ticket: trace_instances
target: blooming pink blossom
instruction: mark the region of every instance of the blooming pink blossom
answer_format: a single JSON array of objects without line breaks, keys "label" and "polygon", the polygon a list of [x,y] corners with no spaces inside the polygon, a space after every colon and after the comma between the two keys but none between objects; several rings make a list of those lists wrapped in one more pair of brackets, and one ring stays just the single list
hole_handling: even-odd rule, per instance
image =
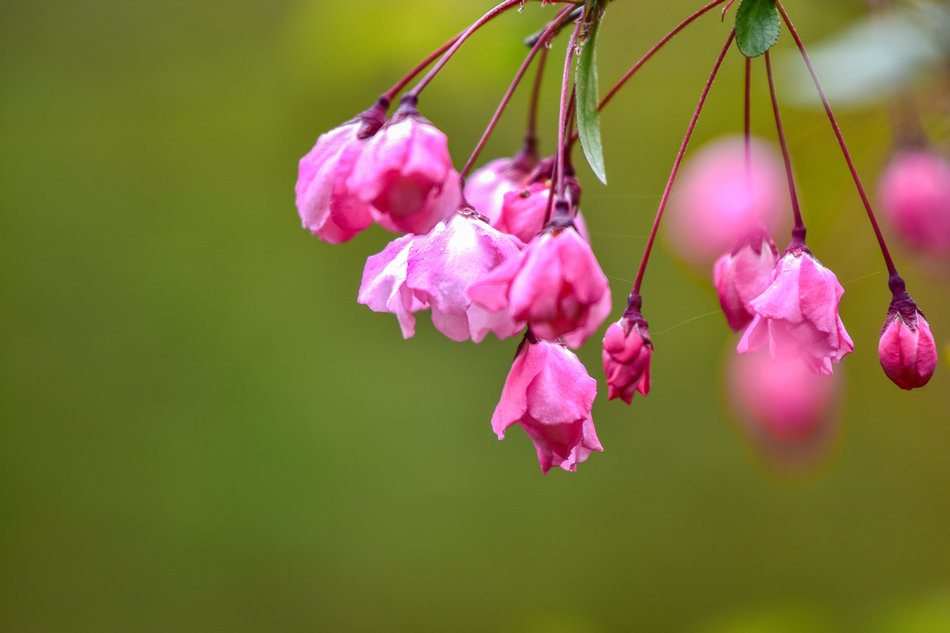
[{"label": "blooming pink blossom", "polygon": [[532,240],[524,251],[493,270],[469,288],[469,294],[474,302],[493,312],[508,309],[515,320],[528,322],[534,334],[542,339],[555,340],[561,336],[570,347],[579,347],[602,323],[611,310],[611,300],[608,282],[587,242],[573,228],[548,230]]},{"label": "blooming pink blossom", "polygon": [[883,172],[879,185],[879,196],[883,213],[899,236],[912,246],[925,250],[933,254],[945,256],[950,255],[950,162],[942,156],[929,150],[914,150],[897,154]]},{"label": "blooming pink blossom", "polygon": [[649,336],[647,322],[638,314],[632,317],[625,316],[608,327],[603,342],[602,361],[608,384],[608,401],[618,397],[630,405],[635,392],[639,391],[645,397],[650,391],[650,361],[653,345]]},{"label": "blooming pink blossom", "polygon": [[333,244],[347,241],[372,223],[371,206],[360,199],[353,188],[347,185],[347,180],[369,137],[373,136],[382,124],[385,113],[383,104],[378,104],[353,120],[321,135],[314,146],[300,161],[296,188],[296,205],[304,227],[323,240]]},{"label": "blooming pink blossom", "polygon": [[924,386],[930,379],[935,371],[937,360],[936,344],[928,323],[921,312],[909,297],[905,295],[892,301],[879,341],[879,359],[886,374],[896,385],[907,390]]},{"label": "blooming pink blossom", "polygon": [[592,405],[596,395],[596,382],[589,374],[575,354],[557,343],[539,341],[524,343],[515,358],[492,418],[492,428],[500,439],[504,439],[506,428],[519,423],[534,443],[542,471],[546,473],[553,465],[568,471],[575,471],[577,464],[585,461],[593,451],[603,451],[596,434],[591,415]]},{"label": "blooming pink blossom", "polygon": [[433,325],[452,340],[461,341],[469,339],[479,343],[490,331],[500,338],[507,338],[523,329],[524,323],[514,321],[507,310],[492,312],[473,304],[466,291],[468,285],[508,259],[518,255],[523,245],[514,238],[498,231],[471,215],[456,214],[447,222],[439,223],[428,235],[408,235],[396,239],[381,253],[368,258],[358,299],[375,311],[396,313],[405,338],[413,337],[415,320],[411,312],[430,308]]},{"label": "blooming pink blossom", "polygon": [[[501,213],[504,196],[508,193],[519,191],[525,187],[528,175],[537,162],[534,154],[529,148],[514,157],[494,160],[472,173],[465,183],[464,192],[465,199],[472,205],[477,212],[487,218],[494,227]],[[521,240],[528,242],[533,235]]]},{"label": "blooming pink blossom", "polygon": [[737,347],[738,353],[748,353],[756,350],[768,343],[773,357],[798,355],[812,371],[821,374],[833,373],[831,362],[839,362],[847,354],[853,351],[853,344],[837,312],[843,289],[832,272],[820,264],[804,245],[789,249],[777,263],[772,280],[767,289],[750,303],[754,316]]},{"label": "blooming pink blossom", "polygon": [[714,265],[713,277],[720,304],[730,327],[737,332],[745,328],[754,318],[749,303],[761,294],[770,284],[778,257],[778,250],[766,231],[761,227],[737,241],[731,252],[719,258]]},{"label": "blooming pink blossom", "polygon": [[366,145],[356,162],[345,185],[350,189],[357,192],[360,199],[371,206],[372,217],[383,227],[395,232],[426,233],[457,210],[461,202],[461,184],[459,175],[452,166],[445,135],[415,111],[414,107],[403,105],[392,118]]},{"label": "blooming pink blossom", "polygon": [[787,217],[788,197],[781,159],[770,144],[753,138],[750,144],[750,160],[746,161],[745,144],[743,138],[727,138],[706,146],[690,159],[679,178],[668,209],[671,227],[669,244],[685,259],[706,266],[731,248],[733,244],[750,230],[761,224],[773,235],[781,228]]}]

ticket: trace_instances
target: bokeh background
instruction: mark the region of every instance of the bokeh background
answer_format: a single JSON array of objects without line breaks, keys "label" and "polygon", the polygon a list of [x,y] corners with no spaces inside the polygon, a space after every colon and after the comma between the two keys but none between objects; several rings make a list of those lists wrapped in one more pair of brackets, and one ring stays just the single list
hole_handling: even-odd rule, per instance
[{"label": "bokeh background", "polygon": [[[736,341],[718,311],[708,273],[679,262],[668,248],[657,251],[644,285],[645,311],[654,335],[653,392],[630,407],[605,400],[596,337],[579,354],[601,385],[593,415],[604,447],[575,473],[540,473],[529,439],[516,429],[498,443],[488,424],[517,343],[456,344],[439,335],[422,314],[416,338],[402,341],[395,319],[355,303],[364,260],[392,238],[376,226],[346,245],[328,246],[301,229],[292,198],[297,162],[319,135],[365,108],[411,66],[485,9],[470,3],[296,0],[96,1],[0,2],[0,630],[21,632],[203,631],[794,632],[930,633],[950,630],[950,379],[943,359],[929,387],[909,394],[892,386],[878,366],[876,343],[889,298],[881,259],[826,120],[815,109],[786,107],[786,122],[812,248],[847,289],[840,309],[857,348],[839,369],[845,388],[837,436],[815,461],[790,473],[751,444],[726,403],[724,365]],[[649,64],[603,116],[609,188],[581,168],[585,212],[619,311],[683,131],[728,27],[713,13],[689,28]],[[422,111],[448,134],[457,165],[464,161],[525,52],[520,39],[537,30],[550,10],[531,3],[474,38],[423,95]],[[612,3],[599,43],[603,89],[698,2]],[[892,152],[886,103],[877,100],[840,110],[842,126],[870,188]],[[895,245],[895,254],[943,349],[950,327],[947,267]],[[741,63],[733,50],[711,95],[692,146],[741,129]],[[788,5],[807,42],[817,42],[866,12],[862,2],[798,0]],[[937,76],[916,81],[927,128],[939,142],[950,130]],[[507,156],[519,147],[527,89],[522,90],[484,157]],[[761,68],[754,86],[753,128],[772,138]],[[546,82],[542,131],[554,131],[554,74]],[[790,83],[780,79],[780,93],[792,103]],[[786,32],[775,53],[791,52]]]}]

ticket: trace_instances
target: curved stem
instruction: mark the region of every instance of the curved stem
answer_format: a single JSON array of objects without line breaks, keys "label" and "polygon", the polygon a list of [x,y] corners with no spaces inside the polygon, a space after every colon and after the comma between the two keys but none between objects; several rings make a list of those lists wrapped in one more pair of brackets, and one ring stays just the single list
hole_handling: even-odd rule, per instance
[{"label": "curved stem", "polygon": [[[546,50],[546,46],[561,20],[572,11],[572,8],[566,8],[561,11],[555,19],[547,27],[532,47],[508,88],[483,134],[466,163],[460,172],[461,178],[465,179],[484,147],[492,132],[531,63],[539,51]],[[544,56],[542,56],[539,66],[539,72],[535,82],[535,91],[532,96],[532,110],[529,120],[528,133],[533,134],[535,116],[533,110],[536,110],[537,100],[537,90],[540,84],[540,77]]]},{"label": "curved stem", "polygon": [[704,87],[697,106],[690,121],[685,135],[678,152],[669,178],[665,188],[637,274],[631,293],[639,295],[640,288],[645,270],[672,186],[695,125],[698,119],[707,96],[724,58],[735,37],[735,29],[732,29],[717,59]]},{"label": "curved stem", "polygon": [[872,209],[870,203],[840,130],[813,66],[800,38],[781,2],[776,0],[775,4],[780,14],[795,42],[810,73],[834,132],[844,156],[859,194],[867,212],[868,217],[878,242],[883,257],[890,276],[894,277],[898,274]]},{"label": "curved stem", "polygon": [[524,0],[505,0],[485,14],[463,32],[439,60],[409,93],[413,98],[417,98],[420,93],[444,66],[465,41],[469,37],[482,26],[502,13],[516,6],[521,4]]},{"label": "curved stem", "polygon": [[779,110],[774,84],[769,52],[767,50],[764,55],[773,113],[779,142],[783,157],[791,204],[794,216],[794,227],[792,232],[793,238],[789,248],[804,246],[805,235],[806,231],[802,218],[791,167],[790,157]]}]

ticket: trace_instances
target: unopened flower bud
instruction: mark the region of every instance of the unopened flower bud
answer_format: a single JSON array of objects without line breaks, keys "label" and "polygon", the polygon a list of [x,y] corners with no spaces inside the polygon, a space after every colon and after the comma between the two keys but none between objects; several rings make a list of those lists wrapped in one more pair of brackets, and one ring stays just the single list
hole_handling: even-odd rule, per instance
[{"label": "unopened flower bud", "polygon": [[602,362],[607,379],[609,400],[619,397],[627,404],[631,404],[635,391],[639,391],[644,396],[648,395],[650,388],[650,362],[653,346],[648,331],[648,324],[637,311],[629,315],[625,314],[621,319],[608,327],[603,342]]},{"label": "unopened flower bud", "polygon": [[898,235],[911,246],[942,256],[950,255],[950,162],[942,156],[929,150],[922,149],[898,153],[887,166],[882,174],[879,185],[879,199],[885,216]]},{"label": "unopened flower bud", "polygon": [[881,335],[879,345],[879,358],[885,374],[899,387],[908,390],[924,386],[930,379],[935,371],[937,360],[936,344],[927,321],[915,302],[905,293],[897,295],[892,299]]},{"label": "unopened flower bud", "polygon": [[743,330],[752,320],[754,315],[750,305],[751,301],[760,295],[770,284],[778,257],[777,248],[764,228],[760,227],[736,242],[731,252],[719,258],[714,266],[713,277],[721,306],[730,327],[737,332]]}]

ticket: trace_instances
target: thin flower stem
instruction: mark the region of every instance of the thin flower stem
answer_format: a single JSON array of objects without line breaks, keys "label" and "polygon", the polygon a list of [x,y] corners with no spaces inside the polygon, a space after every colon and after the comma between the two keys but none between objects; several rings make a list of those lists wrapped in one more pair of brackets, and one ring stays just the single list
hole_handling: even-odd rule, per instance
[{"label": "thin flower stem", "polygon": [[806,230],[802,219],[792,171],[790,157],[777,101],[769,52],[767,50],[764,55],[772,108],[778,137],[783,157],[791,204],[794,216],[793,240],[789,247],[804,246]]},{"label": "thin flower stem", "polygon": [[452,38],[428,56],[379,98],[389,104],[401,90],[427,67],[450,48],[461,36],[465,32],[463,31]]},{"label": "thin flower stem", "polygon": [[751,143],[750,122],[751,82],[750,78],[751,74],[751,59],[746,56],[744,66],[744,138],[745,166],[747,179],[750,175],[751,169]]},{"label": "thin flower stem", "polygon": [[895,277],[898,273],[885,242],[883,235],[877,222],[868,198],[860,179],[841,132],[810,59],[800,38],[781,2],[776,0],[775,4],[799,50],[812,78],[852,176],[859,194],[867,212],[868,217],[878,242],[883,257],[890,276]]},{"label": "thin flower stem", "polygon": [[537,147],[538,138],[537,131],[537,119],[540,93],[543,76],[549,50],[548,46],[544,46],[540,51],[536,73],[529,104],[528,117],[526,127],[525,142],[530,151],[535,152]]},{"label": "thin flower stem", "polygon": [[715,63],[702,92],[697,106],[691,118],[685,135],[678,152],[661,200],[633,286],[632,294],[639,295],[643,277],[663,214],[666,205],[677,173],[692,133],[708,94],[724,58],[735,37],[735,29],[733,28]]},{"label": "thin flower stem", "polygon": [[696,19],[713,8],[721,4],[726,0],[714,0],[695,12],[678,25],[651,48],[634,66],[629,69],[605,95],[598,106],[598,110],[603,109],[606,105],[633,75],[661,48],[671,39],[684,28]]},{"label": "thin flower stem", "polygon": [[[546,47],[562,19],[568,15],[574,8],[569,7],[562,10],[543,32],[531,49],[515,76],[497,108],[486,129],[460,173],[463,180],[466,178],[489,138],[532,61],[539,51],[546,51]],[[536,105],[537,101],[537,91],[540,84],[540,76],[543,64],[544,54],[539,61],[539,69],[535,84],[535,90],[532,95],[531,113],[529,117],[528,133],[533,135]]]},{"label": "thin flower stem", "polygon": [[414,100],[444,66],[465,41],[477,30],[485,24],[499,15],[512,8],[521,4],[524,0],[505,0],[485,14],[465,30],[442,56],[439,60],[407,95]]},{"label": "thin flower stem", "polygon": [[558,122],[558,129],[556,163],[556,186],[558,199],[563,198],[565,189],[564,176],[564,168],[567,146],[565,139],[567,132],[567,126],[569,103],[573,103],[574,95],[574,88],[571,78],[571,65],[577,44],[578,39],[584,20],[580,20],[576,24],[569,41],[564,64]]}]

